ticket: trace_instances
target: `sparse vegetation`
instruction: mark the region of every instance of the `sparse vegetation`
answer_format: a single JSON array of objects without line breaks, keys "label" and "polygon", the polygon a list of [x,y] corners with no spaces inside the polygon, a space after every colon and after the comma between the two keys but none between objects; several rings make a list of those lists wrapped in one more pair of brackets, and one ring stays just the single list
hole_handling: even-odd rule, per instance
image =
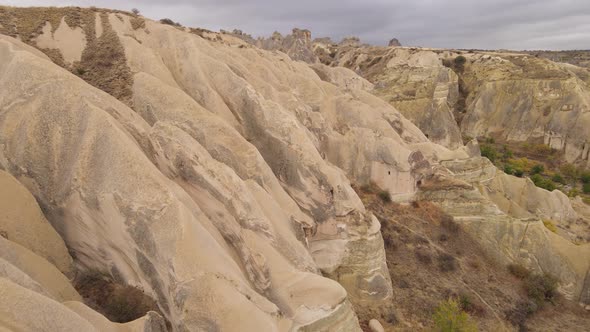
[{"label": "sparse vegetation", "polygon": [[549,191],[553,191],[557,188],[556,184],[550,179],[544,177],[539,174],[535,174],[531,176],[531,179],[536,186],[545,189]]},{"label": "sparse vegetation", "polygon": [[538,307],[542,307],[545,302],[549,302],[553,303],[557,294],[557,286],[558,282],[556,278],[547,274],[533,274],[525,279],[525,288],[530,299],[536,303]]},{"label": "sparse vegetation", "polygon": [[391,196],[389,192],[390,191],[384,190],[380,190],[378,194],[378,197],[385,203],[389,203],[392,201]]},{"label": "sparse vegetation", "polygon": [[131,11],[133,14],[137,16],[137,14],[138,16],[140,12],[137,8],[133,8]]},{"label": "sparse vegetation", "polygon": [[460,67],[464,66],[467,61],[467,60],[464,56],[460,55],[454,59],[454,63],[455,65]]},{"label": "sparse vegetation", "polygon": [[438,257],[439,269],[444,272],[448,272],[456,270],[457,266],[457,263],[455,257],[447,253],[441,253]]},{"label": "sparse vegetation", "polygon": [[452,233],[456,233],[458,232],[460,228],[459,224],[457,224],[452,216],[445,213],[441,217],[441,226],[445,229]]},{"label": "sparse vegetation", "polygon": [[176,22],[168,18],[164,18],[160,20],[160,23],[177,27],[182,27],[182,25],[180,23]]},{"label": "sparse vegetation", "polygon": [[557,279],[547,274],[531,274],[528,270],[521,266],[517,265],[510,265],[509,269],[511,273],[519,277],[523,280],[523,286],[529,299],[518,302],[514,308],[506,312],[506,317],[513,325],[518,327],[520,331],[527,331],[526,322],[528,318],[543,307],[546,302],[554,303],[557,295]]},{"label": "sparse vegetation", "polygon": [[437,331],[446,332],[470,332],[477,331],[478,329],[476,324],[466,312],[461,309],[458,301],[454,299],[449,299],[446,301],[441,302],[435,311],[434,317],[433,317]]},{"label": "sparse vegetation", "polygon": [[491,162],[495,162],[498,157],[498,153],[496,149],[491,145],[487,144],[484,144],[480,146],[481,155],[484,157],[488,158]]},{"label": "sparse vegetation", "polygon": [[542,174],[545,170],[544,166],[540,164],[537,164],[533,166],[531,170],[531,174]]},{"label": "sparse vegetation", "polygon": [[555,173],[551,179],[556,183],[562,184],[562,185],[566,184],[566,182],[562,175],[558,173]]},{"label": "sparse vegetation", "polygon": [[415,253],[416,257],[418,260],[420,262],[424,264],[430,264],[432,263],[432,259],[429,253],[423,250],[416,250]]}]

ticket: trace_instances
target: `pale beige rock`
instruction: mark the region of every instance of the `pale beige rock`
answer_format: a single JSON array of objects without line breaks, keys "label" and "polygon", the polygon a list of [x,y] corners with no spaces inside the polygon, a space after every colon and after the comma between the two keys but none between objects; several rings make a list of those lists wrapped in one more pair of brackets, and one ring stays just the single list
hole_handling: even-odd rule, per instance
[{"label": "pale beige rock", "polygon": [[379,321],[375,319],[371,319],[369,322],[369,328],[370,328],[372,332],[383,332],[385,331],[383,327]]},{"label": "pale beige rock", "polygon": [[[287,196],[262,210],[257,204],[268,205],[271,198],[259,191],[261,186],[280,193],[276,180],[245,185],[233,170],[208,157],[192,136],[170,125],[159,124],[153,128],[135,113],[111,97],[91,87],[45,60],[24,52],[16,52],[6,43],[0,43],[1,70],[4,74],[0,104],[8,111],[0,121],[0,161],[3,167],[19,175],[27,174],[27,183],[47,208],[47,214],[70,247],[81,267],[113,274],[121,281],[137,286],[158,300],[160,308],[176,329],[269,330],[286,330],[297,327],[320,326],[358,330],[358,323],[346,300],[346,292],[339,284],[315,274],[317,268],[305,248],[303,231],[291,228],[298,222],[285,213],[277,213],[277,206],[291,206],[287,213],[293,216],[303,215]],[[36,80],[51,81],[51,85],[37,86],[33,96],[27,84]],[[264,176],[274,177],[268,169],[252,179],[265,180]],[[217,151],[219,159],[230,159],[235,155]],[[219,142],[205,144],[210,147],[224,147],[222,135]],[[336,179],[345,180],[344,176],[331,165]],[[54,163],[53,153],[61,156],[59,163]],[[270,222],[266,214],[281,217]],[[35,78],[23,81],[20,74]],[[22,137],[14,134],[19,130],[26,132]],[[247,199],[250,189],[258,192]],[[235,142],[248,146],[242,139]],[[24,95],[27,99],[14,101]],[[207,140],[218,139],[208,135]],[[178,148],[187,145],[187,151]]]},{"label": "pale beige rock", "polygon": [[46,293],[52,298],[60,302],[71,300],[81,300],[80,296],[70,283],[69,279],[65,276],[49,262],[27,249],[15,243],[0,237],[0,258],[12,265],[24,273],[41,286]]},{"label": "pale beige rock", "polygon": [[94,326],[98,331],[111,332],[155,332],[166,331],[165,321],[156,312],[149,312],[144,316],[133,321],[124,324],[116,323],[110,321],[81,302],[70,301],[62,303],[63,305],[74,312]]},{"label": "pale beige rock", "polygon": [[63,17],[60,24],[54,32],[52,32],[52,25],[47,21],[41,33],[36,39],[36,43],[39,48],[58,49],[61,53],[66,63],[71,64],[76,61],[80,61],[81,59],[82,53],[86,46],[86,37],[82,28],[78,27],[70,28]]},{"label": "pale beige rock", "polygon": [[0,171],[0,235],[10,240],[23,246],[49,261],[65,274],[71,274],[72,270],[72,260],[63,241],[43,215],[35,199],[27,189],[12,176],[4,171]]},{"label": "pale beige rock", "polygon": [[49,298],[16,284],[4,278],[0,278],[0,308],[0,327],[4,328],[10,331],[45,331],[49,332],[58,331],[70,331],[74,332],[85,331],[93,332],[98,330],[91,324],[75,313],[59,303]]},{"label": "pale beige rock", "polygon": [[152,312],[134,321],[125,324],[113,323],[101,315],[80,302],[71,301],[60,303],[28,287],[18,284],[0,276],[0,295],[2,299],[0,303],[0,330],[15,331],[91,331],[134,332],[165,332],[166,328],[164,320],[156,313]]}]

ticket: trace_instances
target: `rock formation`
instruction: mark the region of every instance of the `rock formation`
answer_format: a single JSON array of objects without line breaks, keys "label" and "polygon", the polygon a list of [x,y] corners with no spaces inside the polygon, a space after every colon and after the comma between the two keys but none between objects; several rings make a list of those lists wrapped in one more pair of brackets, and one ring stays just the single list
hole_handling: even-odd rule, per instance
[{"label": "rock formation", "polygon": [[[541,142],[564,153],[566,162],[589,166],[590,144],[589,127],[590,92],[587,69],[568,64],[557,63],[525,54],[484,51],[472,51],[468,52],[434,49],[368,47],[346,45],[342,47],[319,43],[313,47],[323,63],[352,69],[375,85],[375,93],[393,105],[424,132],[433,141],[451,148],[456,148],[462,144],[461,135],[472,137],[493,137],[500,142]],[[463,57],[466,62],[459,67],[452,65],[456,57]],[[321,50],[330,48],[329,57]]]},{"label": "rock formation", "polygon": [[[537,271],[552,271],[562,279],[561,292],[576,300],[587,290],[588,246],[579,247],[542,227],[541,218],[548,215],[565,223],[582,216],[565,197],[512,181],[479,156],[476,142],[463,147],[452,109],[458,98],[458,76],[441,64],[438,53],[418,54],[403,48],[378,49],[383,61],[371,61],[355,40],[344,41],[334,53],[333,45],[322,46],[335,67],[315,62],[310,31],[294,29],[293,35],[255,41],[262,49],[252,45],[252,38],[240,32],[220,33],[163,24],[132,14],[98,9],[0,8],[0,166],[0,184],[7,201],[0,208],[1,295],[0,328],[30,330],[79,330],[180,331],[211,330],[234,331],[360,331],[357,312],[386,315],[395,303],[378,219],[364,205],[351,186],[374,183],[392,199],[403,203],[418,199],[435,201],[456,216],[470,233],[477,235],[488,254],[503,263],[520,262]],[[83,303],[70,278],[97,273],[123,285],[132,286],[154,300],[161,315],[151,310],[137,320],[117,325]],[[522,194],[506,199],[496,192]]]}]

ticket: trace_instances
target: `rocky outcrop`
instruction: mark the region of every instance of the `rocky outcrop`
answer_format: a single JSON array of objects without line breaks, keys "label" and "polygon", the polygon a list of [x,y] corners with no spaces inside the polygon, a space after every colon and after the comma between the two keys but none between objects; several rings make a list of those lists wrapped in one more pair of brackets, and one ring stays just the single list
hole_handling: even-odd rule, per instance
[{"label": "rocky outcrop", "polygon": [[[404,48],[353,47],[347,47],[337,46],[334,57],[328,60],[330,65],[344,66],[355,71],[374,84],[373,93],[389,103],[420,128],[423,133],[432,141],[445,146],[451,149],[455,149],[463,145],[461,133],[454,115],[454,109],[459,96],[457,75],[450,69],[442,65],[439,55],[431,51],[419,51],[414,49]],[[317,44],[316,52],[328,46],[324,44]]]},{"label": "rocky outcrop", "polygon": [[[456,74],[440,64],[437,52],[421,54],[402,48],[373,49],[383,57],[372,65],[367,54],[357,53],[358,41],[345,41],[341,50],[327,56],[353,70],[291,60],[309,60],[310,32],[297,29],[291,37],[274,36],[264,48],[283,51],[271,52],[251,46],[252,39],[240,32],[215,34],[144,20],[142,24],[133,23],[138,17],[117,12],[76,9],[84,20],[74,20],[68,10],[45,31],[45,20],[39,18],[34,38],[24,39],[29,45],[10,37],[0,36],[0,166],[33,194],[45,216],[69,250],[79,273],[99,272],[121,284],[134,286],[153,299],[172,330],[275,331],[360,331],[354,307],[376,315],[389,313],[394,299],[378,219],[368,211],[350,185],[375,183],[398,201],[424,199],[439,203],[479,236],[490,255],[503,262],[522,261],[533,268],[557,273],[561,278],[563,292],[572,298],[582,293],[585,252],[573,257],[571,243],[545,231],[538,218],[532,223],[498,207],[504,202],[479,188],[483,184],[508,192],[506,181],[496,180],[497,170],[478,156],[476,143],[463,147],[451,126],[440,133],[435,126],[454,121],[451,109],[456,97]],[[69,289],[65,277],[54,276],[59,282],[57,289],[24,263],[4,258],[4,275],[11,279],[0,286],[7,298],[25,298],[28,312],[55,317],[48,326],[54,329],[105,330],[112,324],[77,301],[76,294],[56,290]],[[377,77],[382,70],[404,82],[403,87],[416,87],[424,97],[430,113],[420,115],[420,102],[410,102],[404,111],[424,128],[426,135],[393,106],[406,100],[392,98],[397,85],[372,84],[354,71]],[[543,207],[519,197],[513,205],[537,218],[536,208],[554,217],[560,212],[566,222],[577,213],[564,208],[562,197],[536,193]],[[125,328],[161,329],[162,323],[154,312],[138,321],[127,323]],[[56,43],[53,28],[67,23],[69,31],[84,31],[84,37]],[[82,49],[81,63],[64,61],[61,69],[30,45],[52,54],[52,59],[71,59],[79,53],[62,56],[65,51]],[[5,307],[10,326],[38,328]],[[111,46],[116,59],[100,60],[99,45]],[[11,21],[14,11],[0,11],[0,22]],[[46,298],[62,296],[56,304],[47,304]],[[53,40],[51,51],[38,45]],[[436,77],[436,84],[419,83]],[[530,190],[526,184],[512,190]],[[77,71],[91,67],[98,72]],[[40,217],[31,229],[45,221]],[[71,323],[62,318],[73,314]],[[47,237],[55,243],[56,233]],[[18,16],[26,18],[26,8]]]},{"label": "rocky outcrop", "polygon": [[255,39],[239,30],[233,30],[232,32],[222,31],[222,33],[236,37],[246,42],[262,49],[274,51],[280,51],[286,54],[292,59],[296,61],[301,61],[309,63],[316,63],[318,60],[312,49],[311,31],[304,29],[293,28],[292,33],[284,36],[280,33],[275,31],[269,38],[259,38]]},{"label": "rocky outcrop", "polygon": [[[175,329],[271,330],[300,329],[359,329],[350,303],[387,311],[393,296],[377,219],[366,211],[348,180],[360,183],[377,182],[398,198],[414,194],[417,182],[429,168],[428,159],[451,152],[433,144],[414,126],[389,105],[366,91],[371,85],[348,70],[323,67],[313,70],[305,63],[292,61],[285,55],[252,48],[239,39],[223,34],[211,41],[173,27],[145,20],[145,27],[135,29],[128,16],[112,13],[100,15],[104,31],[113,31],[125,53],[124,69],[132,72],[131,99],[122,98],[132,109],[47,61],[14,39],[2,39],[2,90],[4,113],[0,119],[1,165],[34,192],[47,217],[67,244],[79,270],[98,270],[125,284],[136,286],[158,301],[159,308]],[[56,83],[38,86],[35,82],[49,80]],[[17,103],[14,96],[28,96]]]},{"label": "rocky outcrop", "polygon": [[[492,136],[504,141],[523,142],[523,141],[542,142],[554,149],[563,151],[567,162],[578,162],[585,165],[590,165],[588,152],[590,139],[587,128],[590,124],[590,89],[568,66],[525,55],[487,54],[466,55],[468,62],[462,75],[465,87],[468,92],[466,113],[461,123],[462,132],[470,136]],[[512,91],[522,91],[516,94]]]},{"label": "rocky outcrop", "polygon": [[[456,148],[462,144],[461,136],[476,137],[493,137],[499,142],[521,142],[542,143],[563,152],[566,162],[588,165],[590,146],[587,128],[589,124],[590,94],[587,69],[568,64],[556,63],[537,57],[524,54],[477,51],[466,52],[449,50],[410,48],[393,48],[327,44],[319,41],[313,46],[322,63],[350,68],[375,85],[375,93],[393,105],[424,132],[433,141],[451,148]],[[460,57],[466,61],[457,66],[455,60]]]},{"label": "rocky outcrop", "polygon": [[480,157],[440,163],[447,167],[438,171],[431,178],[425,179],[417,196],[421,199],[436,203],[463,225],[464,229],[477,239],[487,253],[497,261],[505,264],[516,262],[536,271],[547,273],[558,277],[560,281],[560,290],[569,299],[581,301],[586,284],[585,277],[590,269],[590,244],[578,245],[552,232],[544,226],[543,219],[549,217],[564,222],[578,218],[567,197],[558,191],[550,192],[537,187],[528,179],[518,179],[499,171],[485,158]]}]

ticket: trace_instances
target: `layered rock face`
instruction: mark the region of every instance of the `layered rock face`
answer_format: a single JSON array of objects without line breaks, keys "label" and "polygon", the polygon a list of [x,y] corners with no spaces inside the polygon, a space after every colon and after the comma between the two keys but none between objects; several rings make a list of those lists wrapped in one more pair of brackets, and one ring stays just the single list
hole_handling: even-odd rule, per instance
[{"label": "layered rock face", "polygon": [[436,203],[462,224],[465,230],[477,239],[487,253],[497,261],[505,263],[516,262],[533,269],[556,276],[561,281],[560,290],[567,298],[577,301],[585,301],[584,292],[589,286],[585,277],[590,270],[590,243],[579,245],[572,242],[566,234],[554,234],[544,226],[542,220],[550,219],[564,224],[573,222],[581,217],[573,208],[567,196],[557,190],[552,192],[537,187],[528,179],[519,179],[499,171],[487,158],[475,157],[461,160],[445,161],[441,163],[446,168],[437,170],[433,176],[423,180],[422,190],[417,194],[418,198]]},{"label": "layered rock face", "polygon": [[[472,136],[494,136],[501,140],[543,140],[543,130],[539,130],[541,138],[534,136],[529,128],[542,126],[534,107],[548,107],[571,100],[576,100],[585,105],[585,100],[589,95],[578,71],[570,71],[569,67],[511,54],[464,54],[467,63],[460,70],[443,65],[444,60],[453,62],[460,54],[449,50],[344,46],[318,40],[314,46],[317,54],[324,55],[329,48],[331,57],[320,57],[326,64],[350,68],[374,84],[372,92],[393,105],[420,127],[429,139],[449,147],[463,146],[461,131]],[[528,179],[519,179],[499,171],[487,159],[478,157],[478,147],[470,143],[469,158],[453,156],[439,161],[433,176],[423,179],[415,198],[435,202],[462,223],[467,231],[478,239],[489,255],[502,262],[518,262],[533,269],[554,274],[562,279],[562,292],[571,299],[582,300],[589,285],[585,277],[589,269],[588,244],[577,245],[579,237],[586,238],[588,221],[582,202],[573,202],[559,191],[551,192],[538,188]],[[551,112],[544,117],[556,127],[571,126],[571,132],[560,128],[560,132],[577,137],[586,137],[588,132],[582,133],[573,122]],[[518,77],[500,57],[519,57],[523,66],[541,63],[545,66],[521,70]],[[579,151],[575,148],[553,144],[554,148],[565,150],[571,161],[585,159],[584,150],[576,156],[568,151]],[[520,108],[517,116],[509,105],[517,105],[516,99],[537,99],[535,104]],[[569,112],[582,123],[586,120],[576,107],[560,107],[560,112]],[[559,226],[558,236],[543,227],[542,220],[550,220]],[[556,90],[549,96],[550,91],[541,80],[543,75],[552,75],[551,81]],[[510,83],[500,92],[491,88],[483,94],[482,89]],[[570,82],[570,89],[561,90],[560,79]],[[499,117],[509,115],[513,118],[497,122]],[[503,61],[493,66],[483,61]],[[510,136],[518,131],[528,134]],[[553,137],[547,144],[557,142]]]},{"label": "layered rock face", "polygon": [[[563,151],[567,162],[589,165],[590,138],[588,129],[590,118],[590,99],[589,74],[587,69],[569,64],[554,62],[526,54],[474,51],[466,52],[436,49],[396,48],[330,45],[320,42],[313,45],[323,63],[350,68],[375,85],[375,93],[393,105],[412,121],[433,141],[454,149],[462,144],[461,134],[471,137],[493,137],[502,142],[525,142],[544,143],[554,149]],[[458,66],[453,61],[460,56],[465,59],[465,63]],[[327,58],[324,49],[331,49]],[[450,64],[447,69],[443,64]]]},{"label": "layered rock face", "polygon": [[493,136],[506,141],[537,141],[564,152],[566,161],[589,165],[590,133],[590,88],[576,73],[576,68],[571,65],[561,64],[525,55],[514,55],[474,54],[465,56],[468,60],[463,76],[465,88],[468,92],[466,103],[466,113],[461,123],[462,132],[473,137],[481,135]]}]

